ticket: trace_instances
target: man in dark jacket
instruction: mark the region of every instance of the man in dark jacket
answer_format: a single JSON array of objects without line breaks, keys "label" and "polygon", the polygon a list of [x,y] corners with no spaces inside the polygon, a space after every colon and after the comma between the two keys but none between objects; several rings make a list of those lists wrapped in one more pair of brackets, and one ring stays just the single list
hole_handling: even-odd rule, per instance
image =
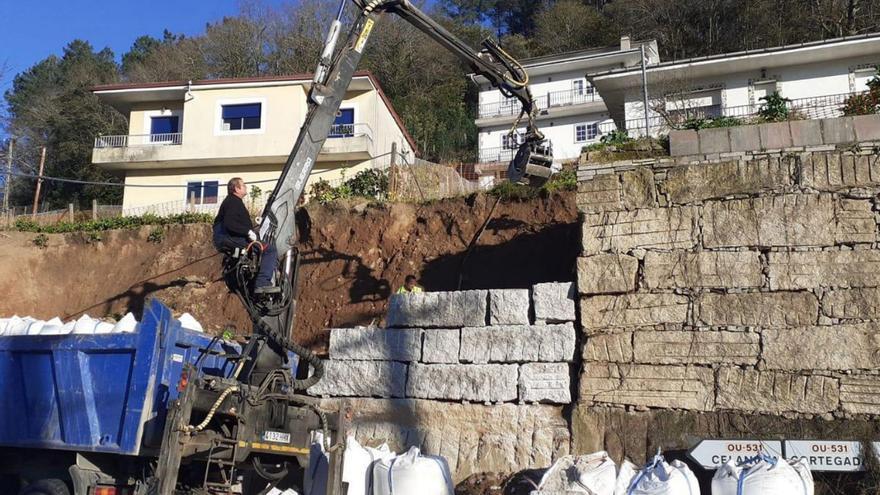
[{"label": "man in dark jacket", "polygon": [[[243,200],[247,193],[246,183],[240,178],[233,178],[227,183],[228,194],[222,203],[213,224],[213,240],[215,247],[219,250],[226,250],[238,248],[245,248],[249,243],[259,240]],[[272,286],[271,281],[275,269],[277,265],[277,252],[273,243],[270,243],[263,252],[260,269],[255,281],[255,293],[260,294],[274,293],[280,291],[278,287]]]}]

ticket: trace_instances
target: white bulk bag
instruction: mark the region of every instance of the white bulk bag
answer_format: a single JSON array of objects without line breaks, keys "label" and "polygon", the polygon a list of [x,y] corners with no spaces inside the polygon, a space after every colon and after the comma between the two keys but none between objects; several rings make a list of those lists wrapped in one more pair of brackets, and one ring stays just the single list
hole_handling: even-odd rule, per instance
[{"label": "white bulk bag", "polygon": [[134,332],[138,323],[136,319],[133,314],[129,312],[113,326],[113,333],[121,333]]},{"label": "white bulk bag", "polygon": [[188,329],[200,332],[204,332],[202,325],[189,313],[183,313],[178,319],[182,327]]},{"label": "white bulk bag", "polygon": [[807,465],[801,460],[791,463],[761,454],[738,465],[733,460],[729,461],[718,469],[712,480],[712,495],[813,495],[814,491],[812,476]]},{"label": "white bulk bag", "polygon": [[395,457],[395,453],[391,451],[385,442],[377,448],[362,447],[351,434],[346,440],[346,446],[343,461],[342,482],[347,483],[347,495],[372,495],[372,468],[374,462]]},{"label": "white bulk bag", "polygon": [[62,334],[64,329],[63,323],[58,316],[44,323],[40,331],[40,335],[58,335]]},{"label": "white bulk bag", "polygon": [[379,461],[373,464],[373,495],[453,495],[453,487],[447,462],[444,458],[437,456],[421,456],[418,447],[412,447],[405,453],[396,457]]},{"label": "white bulk bag", "polygon": [[616,481],[616,467],[614,462],[604,450],[592,454],[579,456],[569,455],[561,457],[545,472],[538,487],[538,492],[554,493],[559,492],[581,493],[593,495],[613,495]]},{"label": "white bulk bag", "polygon": [[84,314],[74,323],[73,333],[78,334],[94,334],[98,321],[93,319],[89,315]]},{"label": "white bulk bag", "polygon": [[13,316],[8,323],[6,331],[6,336],[18,336],[27,334],[27,329],[34,320],[29,317],[22,318],[15,316]]},{"label": "white bulk bag", "polygon": [[[700,495],[700,489],[696,477],[687,465],[681,461],[677,460],[667,463],[662,455],[658,453],[653,459],[631,477],[628,482],[623,476],[619,477],[615,495]],[[621,474],[625,474],[625,468],[621,470]]]}]

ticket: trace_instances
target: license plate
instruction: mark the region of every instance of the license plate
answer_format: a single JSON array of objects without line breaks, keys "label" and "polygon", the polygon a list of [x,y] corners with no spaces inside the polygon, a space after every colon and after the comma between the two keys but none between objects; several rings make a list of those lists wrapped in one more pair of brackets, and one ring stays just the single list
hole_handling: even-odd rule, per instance
[{"label": "license plate", "polygon": [[263,441],[276,443],[289,444],[291,440],[291,436],[290,433],[279,432],[275,431],[264,431],[263,435],[262,437]]}]

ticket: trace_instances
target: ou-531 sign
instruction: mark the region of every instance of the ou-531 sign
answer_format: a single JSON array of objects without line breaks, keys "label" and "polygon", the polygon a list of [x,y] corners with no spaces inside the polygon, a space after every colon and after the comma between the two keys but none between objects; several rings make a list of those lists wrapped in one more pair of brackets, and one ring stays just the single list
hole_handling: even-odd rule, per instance
[{"label": "ou-531 sign", "polygon": [[[862,446],[860,442],[852,441],[799,440],[785,440],[785,458],[789,460],[803,459],[809,466],[812,471],[834,471],[843,472],[860,471],[864,469],[863,465]],[[875,452],[878,444],[874,443]]]},{"label": "ou-531 sign", "polygon": [[782,456],[782,442],[774,440],[767,441],[755,440],[702,440],[699,444],[689,451],[689,457],[706,469],[715,469],[731,460],[739,463],[755,456],[761,452],[777,458]]}]

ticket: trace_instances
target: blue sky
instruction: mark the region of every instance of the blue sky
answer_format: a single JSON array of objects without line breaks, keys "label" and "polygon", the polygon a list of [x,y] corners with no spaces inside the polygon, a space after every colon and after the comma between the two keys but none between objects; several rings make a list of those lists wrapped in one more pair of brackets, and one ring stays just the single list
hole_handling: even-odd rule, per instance
[{"label": "blue sky", "polygon": [[[5,63],[9,69],[0,83],[0,92],[8,89],[15,74],[25,70],[51,54],[60,55],[64,46],[75,38],[87,40],[97,49],[110,47],[118,58],[128,50],[135,39],[145,34],[160,38],[165,28],[175,33],[195,35],[203,32],[207,22],[219,20],[225,15],[235,15],[239,10],[238,0],[55,0],[38,0],[27,2],[12,0],[0,0],[0,64]],[[278,5],[292,0],[263,0],[270,5]]]}]

